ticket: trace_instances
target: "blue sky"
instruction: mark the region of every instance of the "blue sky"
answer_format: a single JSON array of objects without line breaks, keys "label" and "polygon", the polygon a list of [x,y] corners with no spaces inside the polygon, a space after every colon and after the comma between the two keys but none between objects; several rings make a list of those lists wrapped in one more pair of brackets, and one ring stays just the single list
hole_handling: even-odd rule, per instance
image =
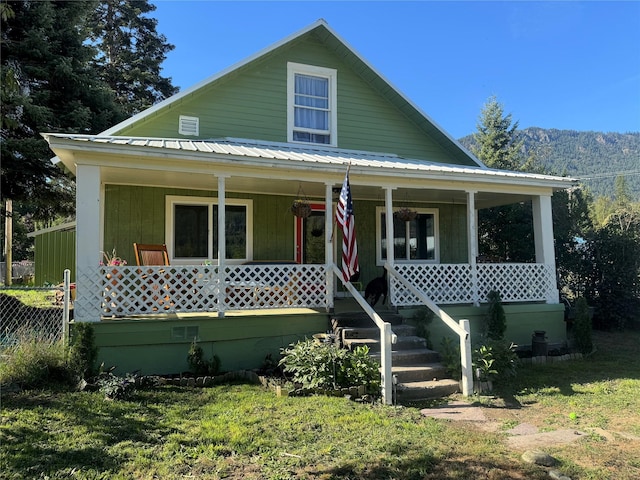
[{"label": "blue sky", "polygon": [[474,133],[481,108],[491,96],[496,96],[522,128],[531,127],[618,132],[640,132],[640,1],[509,2],[433,1],[322,1],[218,1],[150,0],[158,9],[150,14],[159,21],[157,28],[175,47],[163,64],[163,75],[171,77],[175,86],[185,89],[233,65],[322,18],[326,20],[332,29],[392,84],[455,138]]}]

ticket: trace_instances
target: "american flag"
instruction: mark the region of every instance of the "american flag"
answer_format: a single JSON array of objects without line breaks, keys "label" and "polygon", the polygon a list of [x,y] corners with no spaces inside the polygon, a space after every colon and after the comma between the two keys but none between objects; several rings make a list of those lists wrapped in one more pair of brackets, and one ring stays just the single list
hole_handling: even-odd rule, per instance
[{"label": "american flag", "polygon": [[349,282],[352,277],[359,272],[358,258],[354,216],[352,199],[349,181],[349,170],[348,168],[345,177],[340,194],[336,210],[336,222],[340,225],[343,234],[342,257],[342,273],[344,283]]}]

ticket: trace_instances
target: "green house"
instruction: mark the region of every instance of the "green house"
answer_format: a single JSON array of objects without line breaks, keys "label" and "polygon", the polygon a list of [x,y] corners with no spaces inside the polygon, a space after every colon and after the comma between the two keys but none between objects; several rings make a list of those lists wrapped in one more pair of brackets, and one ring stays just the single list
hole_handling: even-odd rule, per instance
[{"label": "green house", "polygon": [[[349,168],[362,286],[388,269],[390,304],[402,314],[424,303],[425,297],[453,320],[469,319],[472,327],[484,315],[487,292],[500,290],[509,322],[507,335],[518,342],[530,342],[533,330],[546,330],[551,343],[564,341],[563,308],[558,299],[550,199],[555,191],[572,186],[572,179],[488,169],[391,84],[321,20],[249,58],[97,135],[45,134],[57,164],[75,174],[77,189],[76,284],[75,321],[94,322],[101,359],[123,371],[141,370],[147,374],[185,371],[187,348],[195,336],[208,354],[220,355],[223,369],[253,368],[293,340],[328,330],[330,313],[345,296],[360,296],[350,283],[345,288],[341,277],[342,233],[333,222],[340,189]],[[526,201],[532,202],[536,263],[479,263],[476,216],[480,209]],[[136,266],[134,243],[167,245],[168,265]],[[114,250],[128,265],[101,265],[102,253]],[[295,199],[310,205],[309,216],[295,216],[291,210]],[[401,219],[398,210],[410,210],[411,218]]]}]

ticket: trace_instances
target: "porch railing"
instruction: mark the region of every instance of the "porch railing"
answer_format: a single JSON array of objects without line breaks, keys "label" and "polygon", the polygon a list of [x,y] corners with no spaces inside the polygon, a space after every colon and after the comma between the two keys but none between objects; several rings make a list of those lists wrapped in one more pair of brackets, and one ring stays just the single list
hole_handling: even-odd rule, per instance
[{"label": "porch railing", "polygon": [[[488,264],[476,264],[476,282],[473,281],[473,266],[469,264],[398,264],[393,265],[399,275],[408,280],[436,304],[459,304],[485,302],[489,292],[495,290],[500,292],[502,301],[507,303],[531,301],[544,301],[555,304],[558,300],[558,295],[554,268],[544,264],[514,263]],[[397,279],[391,278],[391,302],[397,306],[407,306],[419,304],[419,299]]]},{"label": "porch railing", "polygon": [[[78,300],[75,305],[76,318],[97,319],[101,317],[153,314],[171,312],[217,312],[229,310],[253,310],[296,307],[323,308],[330,306],[326,290],[327,276],[324,265],[306,265],[274,263],[254,265],[227,265],[222,274],[217,266],[111,267],[99,267],[77,272],[77,284]],[[407,280],[436,304],[440,305],[484,302],[491,290],[499,290],[503,302],[545,301],[552,304],[558,301],[554,270],[545,264],[477,264],[474,283],[473,267],[467,264],[394,264],[397,274]],[[391,302],[397,306],[419,305],[421,301],[412,291],[392,276],[390,282]]]},{"label": "porch railing", "polygon": [[217,266],[132,266],[116,267],[104,266],[83,275],[79,271],[77,313],[79,317],[105,317],[180,312],[206,312],[230,310],[251,310],[301,307],[318,308],[326,306],[326,275],[324,265],[266,264],[262,265],[233,265],[224,267],[223,273]]}]

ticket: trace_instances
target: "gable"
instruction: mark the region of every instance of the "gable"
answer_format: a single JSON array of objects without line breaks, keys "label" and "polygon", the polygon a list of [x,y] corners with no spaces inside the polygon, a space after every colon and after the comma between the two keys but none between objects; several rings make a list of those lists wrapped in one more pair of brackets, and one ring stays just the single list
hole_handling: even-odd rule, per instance
[{"label": "gable", "polygon": [[[477,162],[401,96],[324,27],[321,25],[220,76],[174,101],[167,102],[166,106],[112,133],[129,136],[171,138],[193,138],[206,139],[226,137],[254,139],[273,142],[287,142],[287,63],[291,62],[337,70],[337,148],[392,153],[408,158],[421,159],[437,163],[478,166]],[[179,135],[180,116],[199,119],[198,137]]]}]

